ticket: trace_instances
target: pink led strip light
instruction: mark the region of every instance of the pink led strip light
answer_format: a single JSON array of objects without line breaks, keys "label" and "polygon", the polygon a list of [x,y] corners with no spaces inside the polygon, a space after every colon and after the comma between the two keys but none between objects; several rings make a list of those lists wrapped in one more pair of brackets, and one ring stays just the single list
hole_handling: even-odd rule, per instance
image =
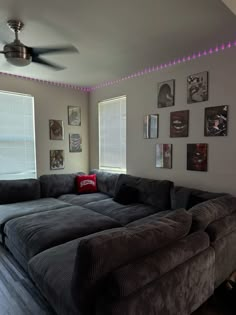
[{"label": "pink led strip light", "polygon": [[104,82],[95,86],[90,88],[90,91],[94,91],[94,90],[112,85],[122,82],[122,81],[142,76],[149,73],[156,72],[169,67],[175,66],[175,65],[194,60],[198,58],[199,58],[223,51],[228,48],[236,47],[236,41],[232,42],[228,42],[227,44],[223,44],[215,47],[214,49],[212,48],[205,50],[201,52],[195,53],[186,57],[179,58],[169,62],[155,66],[147,68],[143,70],[119,79],[111,81]]},{"label": "pink led strip light", "polygon": [[232,42],[225,44],[220,45],[201,52],[195,53],[186,57],[178,58],[172,61],[166,63],[151,67],[146,68],[143,70],[121,78],[116,80],[107,81],[92,87],[81,87],[77,85],[51,81],[38,79],[19,75],[9,74],[11,73],[0,72],[0,75],[12,76],[18,78],[39,82],[39,83],[51,85],[66,88],[80,90],[84,92],[90,92],[98,89],[116,84],[126,80],[131,79],[145,75],[149,73],[160,71],[160,70],[193,60],[216,53],[220,52],[233,47],[236,47],[236,41]]}]

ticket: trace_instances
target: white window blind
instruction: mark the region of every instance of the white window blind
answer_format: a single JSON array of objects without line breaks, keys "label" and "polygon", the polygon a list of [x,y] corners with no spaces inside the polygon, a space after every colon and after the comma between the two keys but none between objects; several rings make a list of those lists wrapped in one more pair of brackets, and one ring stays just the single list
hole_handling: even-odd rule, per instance
[{"label": "white window blind", "polygon": [[34,99],[32,96],[0,91],[0,179],[13,179],[36,178],[36,165],[35,142],[34,110]]},{"label": "white window blind", "polygon": [[98,104],[99,108],[99,169],[106,170],[112,172],[119,172],[126,173],[126,96],[116,98],[112,99],[103,101]]}]

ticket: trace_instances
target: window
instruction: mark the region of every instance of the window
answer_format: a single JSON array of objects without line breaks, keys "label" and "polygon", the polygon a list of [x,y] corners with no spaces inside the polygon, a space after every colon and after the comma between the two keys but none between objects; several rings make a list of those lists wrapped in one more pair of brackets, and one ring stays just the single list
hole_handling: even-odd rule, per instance
[{"label": "window", "polygon": [[103,101],[98,104],[99,118],[99,169],[106,170],[111,172],[126,173],[126,96],[120,97]]},{"label": "window", "polygon": [[34,99],[31,95],[26,95],[0,91],[0,179],[13,179],[36,178],[36,164],[35,143],[34,110]]}]

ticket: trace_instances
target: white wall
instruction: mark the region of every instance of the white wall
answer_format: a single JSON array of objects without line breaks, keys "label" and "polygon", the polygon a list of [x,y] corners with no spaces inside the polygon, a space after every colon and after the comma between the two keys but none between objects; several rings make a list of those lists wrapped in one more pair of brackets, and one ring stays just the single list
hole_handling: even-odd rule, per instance
[{"label": "white wall", "polygon": [[[67,173],[82,171],[88,172],[89,151],[88,153],[88,96],[86,93],[76,90],[53,86],[39,83],[34,81],[26,80],[8,76],[1,76],[0,90],[29,94],[34,96],[35,104],[35,116],[36,138],[37,176],[44,174]],[[50,171],[49,152],[52,149],[60,149],[64,150],[65,156],[65,166],[64,170]],[[64,126],[64,140],[49,140],[49,119],[63,120]],[[68,126],[67,105],[77,106],[81,106],[82,122],[81,127],[73,126]],[[82,137],[82,153],[69,153],[69,133],[80,133]]]},{"label": "white wall", "polygon": [[[90,135],[90,168],[97,168],[99,164],[98,157],[98,118],[97,105],[99,101],[127,94],[127,173],[144,177],[173,180],[177,184],[212,191],[230,192],[236,195],[236,79],[235,48],[217,54],[206,57],[134,79],[127,80],[115,85],[97,90],[91,93],[89,103]],[[229,105],[228,137],[204,137],[204,107]],[[187,75],[209,70],[209,101],[187,105],[187,98],[186,79]],[[186,171],[186,164],[187,155],[186,149],[186,143],[209,143],[208,164],[208,172]],[[169,138],[169,121],[170,111],[190,109],[190,115],[189,138]],[[176,79],[175,106],[167,108],[157,108],[157,83],[171,79]],[[173,169],[160,169],[155,167],[155,143],[173,143]],[[143,118],[145,114],[160,113],[159,139],[143,139]]]}]

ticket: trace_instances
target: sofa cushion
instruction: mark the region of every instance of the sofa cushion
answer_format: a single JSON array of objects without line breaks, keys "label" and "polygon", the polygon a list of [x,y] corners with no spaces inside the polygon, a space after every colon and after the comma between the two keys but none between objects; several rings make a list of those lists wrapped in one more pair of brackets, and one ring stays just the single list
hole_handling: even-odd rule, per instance
[{"label": "sofa cushion", "polygon": [[135,220],[125,226],[128,227],[133,227],[144,224],[148,223],[152,223],[157,221],[161,218],[159,217],[165,217],[169,215],[169,214],[173,214],[175,212],[172,210],[166,210],[164,211],[163,211],[149,215],[145,217],[141,218],[137,220]]},{"label": "sofa cushion", "polygon": [[54,198],[41,198],[41,199],[15,203],[3,205],[0,205],[0,232],[2,232],[3,227],[5,223],[11,219],[29,214],[40,212],[57,209],[65,207],[67,207],[71,205],[66,202],[61,201]]},{"label": "sofa cushion", "polygon": [[99,192],[96,193],[84,194],[77,195],[79,194],[67,194],[59,196],[58,199],[74,205],[77,205],[82,206],[87,204],[91,202],[98,201],[111,198],[107,195]]},{"label": "sofa cushion", "polygon": [[4,231],[9,241],[19,248],[23,256],[28,260],[35,255],[44,250],[49,248],[95,232],[120,226],[120,224],[114,220],[110,218],[79,206],[70,206],[61,209],[28,215],[13,219],[7,222],[5,226]]},{"label": "sofa cushion", "polygon": [[208,200],[217,198],[226,195],[225,193],[214,193],[186,187],[178,186],[177,185],[174,189],[173,200],[172,199],[173,209],[185,208],[187,210],[200,203]]},{"label": "sofa cushion", "polygon": [[191,258],[197,255],[209,247],[209,236],[204,232],[200,231],[191,234],[184,238],[156,251],[152,254],[148,255],[115,270],[109,275],[107,283],[108,290],[108,294],[117,297],[122,297],[127,296],[142,288],[152,282],[158,279],[167,273]]},{"label": "sofa cushion", "polygon": [[236,211],[229,215],[224,217],[209,224],[207,228],[206,227],[206,231],[209,235],[211,241],[214,242],[220,239],[225,236],[234,231],[236,231]]},{"label": "sofa cushion", "polygon": [[192,218],[185,210],[181,209],[174,212],[173,216],[163,217],[157,222],[141,225],[137,227],[123,228],[105,231],[98,236],[91,235],[90,238],[84,239],[80,241],[78,246],[73,279],[72,282],[72,291],[74,298],[81,310],[88,310],[95,294],[97,284],[102,278],[113,270],[136,259],[152,253],[158,249],[186,236],[190,230]]},{"label": "sofa cushion", "polygon": [[78,193],[82,194],[85,193],[92,193],[97,192],[96,175],[97,174],[93,174],[91,175],[80,175],[76,176],[77,186]]},{"label": "sofa cushion", "polygon": [[75,240],[71,241],[44,251],[31,259],[28,264],[28,270],[32,279],[43,295],[49,302],[58,315],[79,315],[71,295],[71,285],[76,254],[76,250],[78,245],[79,239]]},{"label": "sofa cushion", "polygon": [[139,200],[139,190],[134,187],[130,186],[126,184],[122,184],[119,188],[119,189],[116,193],[115,197],[112,199],[117,202],[125,205],[133,203],[137,203]]},{"label": "sofa cushion", "polygon": [[126,184],[139,190],[139,201],[142,203],[157,207],[158,211],[167,210],[171,208],[171,192],[173,189],[173,182],[166,180],[156,180],[143,178],[125,174],[121,174],[119,177],[117,182],[116,193],[118,192],[122,184]]},{"label": "sofa cushion", "polygon": [[39,180],[35,179],[21,179],[19,180],[0,180],[0,204],[6,204],[38,199],[40,198],[40,184]]},{"label": "sofa cushion", "polygon": [[205,230],[208,225],[213,222],[233,213],[236,209],[236,198],[230,195],[224,195],[226,196],[219,197],[215,199],[209,200],[199,204],[193,207],[189,210],[193,217],[193,221],[191,230],[193,231],[200,230]]},{"label": "sofa cushion", "polygon": [[127,205],[123,205],[119,203],[114,201],[112,198],[102,200],[88,203],[83,206],[87,208],[112,218],[119,222],[121,225],[125,225],[135,220],[146,217],[147,216],[156,213],[157,209],[157,208],[147,205],[138,203],[135,203]]},{"label": "sofa cushion", "polygon": [[41,197],[45,198],[48,197],[53,197],[57,198],[59,196],[63,194],[77,193],[76,184],[76,177],[77,175],[81,175],[85,174],[82,172],[80,172],[76,174],[59,174],[43,175],[39,177],[41,188]]},{"label": "sofa cushion", "polygon": [[120,175],[121,174],[117,174],[101,171],[96,169],[92,169],[89,174],[96,174],[97,182],[97,187],[98,191],[99,191],[113,197],[115,196],[115,192],[117,181]]}]

